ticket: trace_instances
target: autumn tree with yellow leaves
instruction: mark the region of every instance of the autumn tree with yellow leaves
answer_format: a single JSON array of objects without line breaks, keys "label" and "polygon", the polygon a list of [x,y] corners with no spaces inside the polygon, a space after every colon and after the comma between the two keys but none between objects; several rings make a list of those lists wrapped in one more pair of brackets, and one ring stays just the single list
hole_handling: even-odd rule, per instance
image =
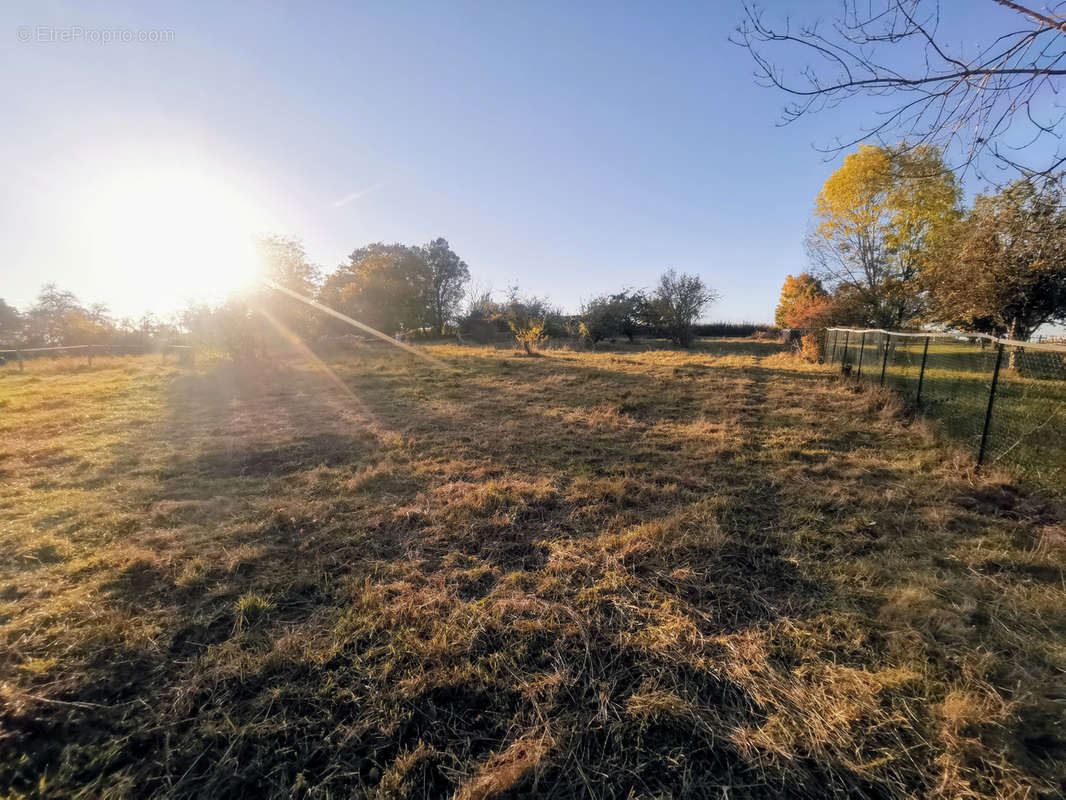
[{"label": "autumn tree with yellow leaves", "polygon": [[807,243],[813,274],[833,294],[845,294],[855,300],[863,318],[857,322],[895,329],[913,322],[922,310],[922,287],[919,278],[925,260],[934,242],[958,220],[959,189],[953,173],[945,166],[940,150],[932,147],[883,147],[864,144],[844,159],[844,164],[830,176],[816,200],[815,225]]}]

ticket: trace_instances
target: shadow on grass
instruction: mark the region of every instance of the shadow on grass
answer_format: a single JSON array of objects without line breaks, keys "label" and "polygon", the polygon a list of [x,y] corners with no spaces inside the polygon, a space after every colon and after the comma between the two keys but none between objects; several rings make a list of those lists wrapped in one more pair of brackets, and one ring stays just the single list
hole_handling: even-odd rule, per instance
[{"label": "shadow on grass", "polygon": [[[904,447],[872,417],[854,417],[829,433],[815,423],[784,445],[776,439],[798,412],[823,413],[815,397],[824,375],[749,365],[686,365],[681,374],[651,375],[549,357],[512,365],[479,364],[458,378],[363,363],[337,369],[359,403],[339,399],[296,369],[227,367],[173,385],[169,420],[137,435],[180,445],[161,456],[136,455],[141,482],[125,490],[125,501],[152,511],[173,539],[189,536],[203,563],[134,562],[103,584],[101,600],[159,620],[160,636],[150,645],[101,649],[53,707],[33,706],[0,719],[24,756],[3,778],[11,791],[31,790],[46,772],[59,793],[124,788],[129,796],[246,796],[369,793],[401,797],[446,796],[520,736],[543,743],[543,767],[517,773],[503,796],[708,795],[728,787],[732,796],[890,797],[927,791],[935,753],[926,745],[907,749],[911,772],[861,774],[836,757],[797,757],[785,768],[733,740],[771,720],[770,701],[714,665],[729,659],[720,638],[759,634],[834,614],[842,627],[862,607],[878,613],[868,589],[826,579],[816,562],[865,557],[892,546],[887,521],[906,525],[913,497],[897,488],[908,479],[886,464],[864,464],[835,497],[805,497],[811,465],[850,466],[856,449]],[[867,665],[876,637],[854,644],[845,632],[802,654],[782,645],[770,654],[784,677],[813,663]],[[82,486],[112,484],[124,468],[113,463]],[[988,569],[1029,579],[1035,571],[987,559]],[[976,507],[964,525],[980,528],[988,518]],[[941,569],[969,582],[965,566],[945,563]],[[701,445],[688,422],[712,424]],[[1058,752],[1053,734],[1043,751]]]}]

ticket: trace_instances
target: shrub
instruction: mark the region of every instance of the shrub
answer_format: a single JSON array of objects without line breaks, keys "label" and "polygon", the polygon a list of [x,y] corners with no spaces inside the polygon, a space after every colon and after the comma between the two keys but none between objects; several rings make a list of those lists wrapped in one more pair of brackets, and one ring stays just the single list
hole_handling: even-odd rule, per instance
[{"label": "shrub", "polygon": [[566,334],[569,340],[569,346],[575,349],[584,350],[595,344],[588,327],[584,321],[577,318],[572,318],[567,322],[566,329]]},{"label": "shrub", "polygon": [[583,323],[587,327],[588,335],[593,342],[624,335],[631,341],[640,329],[640,316],[647,303],[645,296],[640,291],[625,290],[612,295],[605,295],[594,298],[583,305],[581,312]]},{"label": "shrub", "polygon": [[233,297],[223,304],[213,308],[203,304],[189,306],[182,315],[182,322],[187,331],[188,341],[202,347],[216,347],[226,350],[233,360],[243,360],[256,358],[265,352],[267,340],[275,342],[282,340],[281,334],[267,323],[262,315],[255,312],[249,303],[240,297]]},{"label": "shrub", "polygon": [[465,313],[459,318],[459,331],[466,337],[483,344],[491,343],[510,330],[505,317],[506,310],[504,306],[492,300],[491,292],[483,291],[471,295]]},{"label": "shrub", "polygon": [[821,337],[815,333],[808,333],[802,336],[800,347],[800,355],[806,360],[813,363],[819,361],[821,357]]},{"label": "shrub", "polygon": [[520,345],[528,355],[535,355],[541,344],[548,338],[545,328],[545,320],[531,320],[523,324],[511,323],[515,338],[516,347]]},{"label": "shrub", "polygon": [[567,320],[557,308],[551,306],[545,298],[521,294],[518,286],[511,286],[508,291],[508,295],[503,314],[509,328],[515,336],[516,344],[520,345],[531,355],[548,337],[560,337],[568,335]]}]

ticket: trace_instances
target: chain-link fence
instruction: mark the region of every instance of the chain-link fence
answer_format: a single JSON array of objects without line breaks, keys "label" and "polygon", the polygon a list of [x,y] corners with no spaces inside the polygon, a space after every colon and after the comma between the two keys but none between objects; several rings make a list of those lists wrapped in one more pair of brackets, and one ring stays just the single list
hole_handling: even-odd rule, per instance
[{"label": "chain-link fence", "polygon": [[954,333],[906,333],[867,329],[830,328],[826,331],[823,347],[824,361],[839,365],[844,374],[896,389],[915,408],[940,420],[949,434],[963,442],[974,454],[979,464],[1012,466],[1043,485],[1066,486],[1066,345],[1037,342],[1019,342],[981,335]]}]

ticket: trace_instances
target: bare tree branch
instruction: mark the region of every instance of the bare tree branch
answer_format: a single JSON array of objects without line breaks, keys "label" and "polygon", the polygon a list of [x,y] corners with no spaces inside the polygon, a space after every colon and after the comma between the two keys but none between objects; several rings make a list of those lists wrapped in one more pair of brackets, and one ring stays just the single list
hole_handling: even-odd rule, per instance
[{"label": "bare tree branch", "polygon": [[1052,27],[1056,27],[1066,34],[1066,21],[1057,20],[1051,17],[1008,0],[994,0],[999,4],[1032,18],[1045,25]]},{"label": "bare tree branch", "polygon": [[[982,169],[982,161],[1030,177],[1054,178],[1066,160],[1066,152],[1060,144],[1063,110],[1057,96],[1066,71],[1066,19],[1056,11],[1066,3],[1037,11],[1010,0],[993,0],[996,4],[1017,14],[1023,24],[996,37],[992,42],[968,54],[947,46],[939,5],[935,0],[843,0],[840,16],[831,26],[812,24],[797,28],[787,18],[781,26],[770,25],[756,6],[745,3],[745,16],[731,40],[747,49],[755,62],[758,83],[781,90],[795,99],[784,107],[782,125],[858,97],[873,98],[880,106],[872,123],[824,149],[832,153],[871,138],[885,145],[902,137],[912,146],[934,145],[946,148],[956,167]],[[788,50],[807,55],[809,62],[787,72]]]}]

